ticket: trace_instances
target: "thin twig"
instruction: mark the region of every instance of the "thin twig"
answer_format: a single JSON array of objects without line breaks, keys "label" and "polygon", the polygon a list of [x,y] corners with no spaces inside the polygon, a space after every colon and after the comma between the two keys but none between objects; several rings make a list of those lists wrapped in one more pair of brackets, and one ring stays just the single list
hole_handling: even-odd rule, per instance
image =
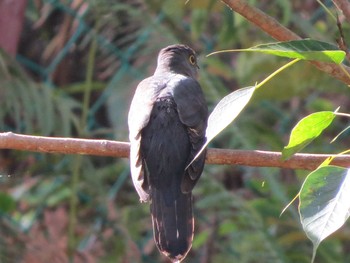
[{"label": "thin twig", "polygon": [[[272,37],[279,41],[285,41],[298,40],[302,38],[298,35],[282,25],[275,19],[258,9],[250,5],[242,0],[221,0],[233,10],[241,15]],[[350,79],[347,74],[343,71],[339,65],[332,63],[313,61],[309,63],[311,63],[315,66],[320,70],[336,78],[349,85],[350,85]],[[348,73],[350,72],[350,68],[344,65],[342,65]]]},{"label": "thin twig", "polygon": [[[10,132],[0,133],[0,149],[9,149],[47,153],[66,154],[78,154],[85,155],[106,156],[124,158],[128,158],[129,154],[129,143],[123,142],[104,140],[50,137],[34,136],[17,134]],[[317,168],[326,158],[336,156],[325,154],[296,154],[286,161],[282,161],[280,152],[276,152],[252,150],[242,150],[218,149],[210,148],[207,152],[206,164],[231,165],[240,165],[258,167],[273,167],[293,169],[297,169],[312,170]],[[335,158],[332,164],[344,167],[350,167],[350,155],[342,155]]]}]

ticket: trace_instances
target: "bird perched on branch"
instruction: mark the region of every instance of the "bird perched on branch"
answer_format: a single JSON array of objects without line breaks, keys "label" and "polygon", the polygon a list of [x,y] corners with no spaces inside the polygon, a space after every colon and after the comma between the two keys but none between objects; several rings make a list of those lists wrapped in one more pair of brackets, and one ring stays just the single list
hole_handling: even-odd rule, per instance
[{"label": "bird perched on branch", "polygon": [[196,54],[190,47],[183,45],[171,45],[161,50],[158,56],[157,65],[154,75],[143,80],[138,86],[131,104],[128,118],[129,136],[131,145],[130,154],[130,164],[133,183],[138,193],[141,202],[151,202],[150,207],[155,241],[159,250],[174,262],[179,262],[186,256],[192,245],[194,226],[192,206],[192,190],[199,178],[203,170],[206,152],[204,151],[194,162],[190,163],[205,143],[205,131],[207,126],[208,112],[207,105],[201,88],[196,79],[198,68]]}]

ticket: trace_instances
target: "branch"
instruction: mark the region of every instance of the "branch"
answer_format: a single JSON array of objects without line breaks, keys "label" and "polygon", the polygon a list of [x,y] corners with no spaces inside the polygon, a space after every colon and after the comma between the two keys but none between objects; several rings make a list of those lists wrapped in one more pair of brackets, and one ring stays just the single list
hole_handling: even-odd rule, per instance
[{"label": "branch", "polygon": [[348,22],[350,23],[350,4],[348,0],[333,0],[333,2],[338,9],[342,12]]},{"label": "branch", "polygon": [[[66,154],[76,154],[128,158],[129,154],[129,143],[123,142],[105,140],[81,139],[50,137],[35,136],[15,134],[10,131],[5,133],[0,133],[0,149],[9,149],[47,153]],[[277,152],[273,152],[252,150],[240,150],[216,149],[210,148],[207,152],[206,164],[220,164],[239,165],[259,167],[274,167],[296,169],[315,170],[325,159],[335,155],[319,154],[296,154],[287,161],[281,161],[281,153]],[[350,167],[350,155],[342,155],[335,158],[332,164],[345,167]]]},{"label": "branch", "polygon": [[129,154],[129,143],[105,140],[79,139],[74,138],[52,137],[35,136],[18,134],[10,132],[0,133],[0,149],[10,149],[28,151],[47,153],[74,154],[88,155],[105,156],[128,158]]},{"label": "branch", "polygon": [[19,0],[15,1],[0,1],[0,47],[13,56],[17,55],[16,54],[23,26],[25,12],[26,8],[27,0]]},{"label": "branch", "polygon": [[[230,8],[241,15],[254,24],[269,35],[279,41],[285,41],[298,40],[302,38],[298,35],[282,25],[276,20],[266,14],[260,10],[256,8],[251,6],[242,0],[223,0]],[[350,79],[346,73],[342,70],[340,66],[333,63],[329,63],[313,61],[314,62],[310,62],[320,70],[328,74],[349,85],[350,85]],[[341,66],[350,74],[350,68],[344,65]]]},{"label": "branch", "polygon": [[326,158],[330,157],[334,157],[336,158],[332,161],[332,165],[335,165],[345,167],[350,167],[350,155],[343,155],[335,157],[336,155],[322,154],[314,154],[298,153],[294,155],[289,159],[285,161],[282,160],[282,154],[279,152],[264,151],[254,150],[240,150],[220,149],[216,149],[212,148],[208,149],[206,163],[211,164],[221,164],[240,165],[258,167],[272,167],[292,169],[315,170]]}]

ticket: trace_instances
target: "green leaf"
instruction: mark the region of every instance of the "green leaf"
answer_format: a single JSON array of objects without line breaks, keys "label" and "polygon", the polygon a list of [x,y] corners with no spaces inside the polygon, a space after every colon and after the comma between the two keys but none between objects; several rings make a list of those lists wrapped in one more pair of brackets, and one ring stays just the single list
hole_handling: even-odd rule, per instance
[{"label": "green leaf", "polygon": [[0,213],[8,213],[14,210],[16,206],[15,200],[9,195],[3,192],[0,192]]},{"label": "green leaf", "polygon": [[294,154],[302,149],[321,134],[325,128],[327,128],[332,122],[335,117],[335,113],[330,111],[323,111],[321,112],[313,113],[304,118],[300,121],[297,124],[293,129],[291,133],[288,145],[283,148],[282,155],[282,159],[285,160]]},{"label": "green leaf", "polygon": [[308,237],[312,242],[314,247],[312,261],[313,263],[319,243],[342,226],[348,218],[350,214],[350,170],[341,167],[333,166],[325,166],[318,169],[309,174],[304,182],[299,195],[300,201],[299,208],[299,212],[302,225],[305,232]]},{"label": "green leaf", "polygon": [[207,144],[214,138],[235,119],[244,108],[247,104],[252,96],[255,90],[255,86],[251,86],[249,87],[243,88],[235,91],[226,96],[222,99],[220,101],[216,106],[210,115],[208,119],[208,126],[206,132],[207,141],[206,144]]},{"label": "green leaf", "polygon": [[50,195],[46,200],[47,205],[51,207],[57,205],[64,200],[66,200],[72,195],[72,191],[70,188],[66,187],[63,188],[57,191],[53,194]]},{"label": "green leaf", "polygon": [[220,51],[212,53],[213,54],[225,52],[234,52],[238,51],[253,52],[257,52],[290,58],[297,58],[305,60],[309,60],[327,62],[331,62],[339,64],[344,60],[345,56],[345,51],[339,50],[337,46],[324,42],[316,40],[308,39],[302,40],[297,40],[285,42],[278,42],[258,45],[247,49],[235,50],[228,50]]},{"label": "green leaf", "polygon": [[192,246],[193,246],[194,249],[197,249],[204,245],[207,241],[210,236],[210,234],[209,230],[204,230],[202,231],[196,235],[195,235]]},{"label": "green leaf", "polygon": [[208,119],[208,125],[206,131],[206,142],[198,153],[187,167],[191,165],[193,161],[197,158],[212,140],[237,117],[249,101],[253,94],[255,90],[255,86],[250,86],[235,91],[229,94],[222,99],[220,101],[216,106],[210,115]]},{"label": "green leaf", "polygon": [[252,51],[275,55],[284,57],[293,58],[299,58],[305,60],[314,60],[326,62],[333,62],[339,64],[342,62],[345,57],[345,51],[339,50],[337,46],[324,42],[308,39],[304,40],[298,40],[286,42],[280,42],[269,44],[264,44],[253,47],[246,50],[247,51]]}]

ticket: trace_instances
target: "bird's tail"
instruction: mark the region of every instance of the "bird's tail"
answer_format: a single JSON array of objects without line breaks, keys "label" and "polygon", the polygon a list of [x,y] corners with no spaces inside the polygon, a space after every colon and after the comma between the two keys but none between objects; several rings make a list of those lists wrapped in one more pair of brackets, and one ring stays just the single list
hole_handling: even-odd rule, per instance
[{"label": "bird's tail", "polygon": [[192,245],[194,226],[194,222],[192,208],[192,194],[191,192],[184,194],[180,191],[175,199],[170,201],[164,197],[168,194],[163,190],[152,189],[152,194],[151,211],[154,234],[155,241],[157,246],[160,251],[174,262],[179,262],[186,256]]}]

